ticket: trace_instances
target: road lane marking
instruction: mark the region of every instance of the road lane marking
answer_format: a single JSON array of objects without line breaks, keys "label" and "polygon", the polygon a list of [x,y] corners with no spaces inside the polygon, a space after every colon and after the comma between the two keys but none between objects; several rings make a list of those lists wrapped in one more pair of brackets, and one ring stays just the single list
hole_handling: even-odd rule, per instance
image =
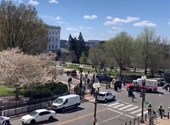
[{"label": "road lane marking", "polygon": [[125,110],[126,111],[131,111],[138,108],[138,106],[134,106],[136,107],[133,107],[129,109]]},{"label": "road lane marking", "polygon": [[125,114],[123,113],[110,108],[108,108],[109,110],[120,114],[131,118],[135,118],[134,117],[127,114]]},{"label": "road lane marking", "polygon": [[134,105],[129,104],[131,105],[124,106],[126,107],[119,108],[119,110],[123,110],[128,108]]},{"label": "road lane marking", "polygon": [[[140,113],[135,116],[139,117],[141,116],[141,113]],[[145,114],[149,111],[145,111],[144,114]]]},{"label": "road lane marking", "polygon": [[116,116],[111,118],[103,121],[99,123],[96,124],[99,125],[101,124],[109,121],[117,118],[123,115],[118,115]]},{"label": "road lane marking", "polygon": [[141,111],[142,109],[141,108],[135,111],[129,113],[131,114],[134,114]]},{"label": "road lane marking", "polygon": [[[94,114],[94,112],[91,113],[78,117],[65,121],[57,124],[55,125],[62,125],[75,121],[89,116]],[[109,109],[105,109],[97,111],[97,113],[99,113],[107,110]]]},{"label": "road lane marking", "polygon": [[124,104],[119,104],[121,105],[114,106],[111,108],[116,108],[124,106]]},{"label": "road lane marking", "polygon": [[115,102],[115,103],[108,105],[109,107],[114,106],[120,104],[119,102]]}]

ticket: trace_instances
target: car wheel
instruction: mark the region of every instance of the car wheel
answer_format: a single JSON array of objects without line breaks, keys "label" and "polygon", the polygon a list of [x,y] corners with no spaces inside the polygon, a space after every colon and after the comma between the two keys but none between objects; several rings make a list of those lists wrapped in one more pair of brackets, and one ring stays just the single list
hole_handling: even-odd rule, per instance
[{"label": "car wheel", "polygon": [[5,122],[5,125],[10,125],[10,121],[9,120]]},{"label": "car wheel", "polygon": [[78,108],[78,104],[77,105],[76,103],[75,108]]},{"label": "car wheel", "polygon": [[110,100],[114,101],[115,99],[114,95],[113,98]]},{"label": "car wheel", "polygon": [[147,90],[147,92],[152,93],[152,89],[148,89],[150,90]]},{"label": "car wheel", "polygon": [[65,108],[62,108],[62,112],[65,112]]},{"label": "car wheel", "polygon": [[108,102],[107,97],[104,102],[107,103]]},{"label": "car wheel", "polygon": [[30,124],[33,125],[37,124],[36,123],[36,121],[35,120],[31,120]]},{"label": "car wheel", "polygon": [[54,119],[53,116],[50,116],[49,119],[49,121],[52,121]]}]

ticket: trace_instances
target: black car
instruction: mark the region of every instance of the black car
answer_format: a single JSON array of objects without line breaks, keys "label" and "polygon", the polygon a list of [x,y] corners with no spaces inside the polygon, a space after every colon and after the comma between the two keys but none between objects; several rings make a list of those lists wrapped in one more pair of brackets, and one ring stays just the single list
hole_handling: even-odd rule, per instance
[{"label": "black car", "polygon": [[170,83],[167,83],[161,88],[166,90],[169,91],[170,91]]},{"label": "black car", "polygon": [[71,71],[67,71],[66,73],[68,77],[69,75],[73,77],[77,76],[77,71],[75,70]]},{"label": "black car", "polygon": [[98,79],[100,83],[105,82],[110,82],[114,79],[112,77],[105,75],[97,75],[96,78]]}]

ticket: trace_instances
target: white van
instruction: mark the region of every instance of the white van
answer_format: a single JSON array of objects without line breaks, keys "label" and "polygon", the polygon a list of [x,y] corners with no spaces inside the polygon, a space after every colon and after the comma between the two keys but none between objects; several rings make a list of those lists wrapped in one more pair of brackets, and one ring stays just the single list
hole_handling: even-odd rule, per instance
[{"label": "white van", "polygon": [[80,104],[80,96],[75,94],[71,94],[69,95],[59,97],[55,100],[54,101],[52,104],[52,109],[55,110],[62,110],[63,113],[66,109],[75,108],[77,108]]}]

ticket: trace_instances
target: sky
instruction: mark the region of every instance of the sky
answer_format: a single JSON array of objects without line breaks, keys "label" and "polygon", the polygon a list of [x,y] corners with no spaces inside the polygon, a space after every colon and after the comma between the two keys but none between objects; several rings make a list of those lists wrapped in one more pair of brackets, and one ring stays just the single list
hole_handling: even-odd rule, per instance
[{"label": "sky", "polygon": [[123,31],[127,32],[127,33],[133,37],[135,37],[141,33],[145,27],[153,28],[157,35],[170,39],[170,0],[12,0],[17,3],[21,3],[30,4],[36,7],[38,14],[44,21],[46,23],[50,25],[59,26],[61,27],[61,39],[68,39],[69,33],[74,37],[78,36],[79,32],[81,32],[85,40],[106,40],[110,39],[114,37],[119,33]]}]

